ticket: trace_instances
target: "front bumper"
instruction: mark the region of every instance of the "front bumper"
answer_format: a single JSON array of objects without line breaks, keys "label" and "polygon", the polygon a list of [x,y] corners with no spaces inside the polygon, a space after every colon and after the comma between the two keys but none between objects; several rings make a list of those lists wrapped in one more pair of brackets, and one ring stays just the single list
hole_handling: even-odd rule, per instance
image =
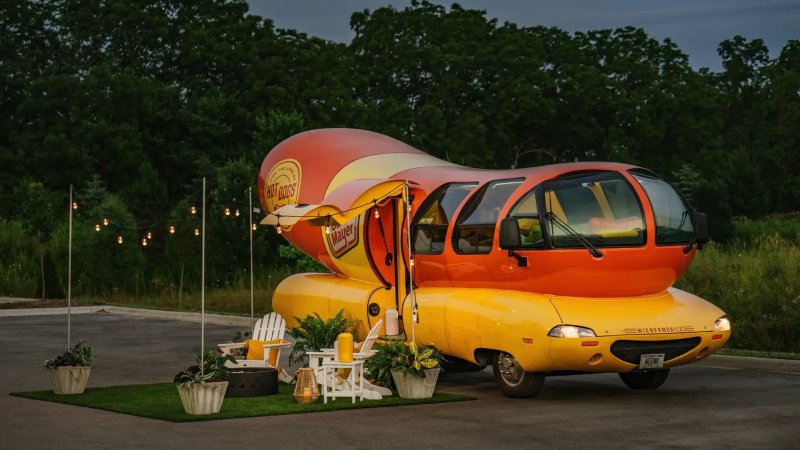
[{"label": "front bumper", "polygon": [[[705,358],[714,353],[726,343],[730,337],[730,331],[715,332],[606,336],[590,338],[549,338],[550,366],[543,368],[525,369],[531,371],[543,372],[552,371],[604,372],[629,372],[638,369],[638,355],[642,353],[666,353],[664,368],[668,368],[692,363]],[[695,341],[697,345],[686,345]],[[614,343],[618,343],[616,347],[612,350]],[[659,351],[660,347],[667,351]]]}]

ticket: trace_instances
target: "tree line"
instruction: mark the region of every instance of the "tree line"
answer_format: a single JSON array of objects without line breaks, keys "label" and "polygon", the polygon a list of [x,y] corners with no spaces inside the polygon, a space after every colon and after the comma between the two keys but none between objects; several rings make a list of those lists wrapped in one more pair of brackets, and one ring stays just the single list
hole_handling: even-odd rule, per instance
[{"label": "tree line", "polygon": [[[348,43],[336,43],[275,26],[271,20],[249,14],[245,0],[61,0],[47,1],[7,0],[0,5],[0,23],[3,121],[0,127],[0,249],[3,253],[1,286],[34,285],[20,280],[32,272],[43,278],[54,272],[51,290],[59,290],[68,187],[75,184],[81,233],[75,243],[91,263],[81,271],[83,290],[156,291],[197,270],[191,233],[168,241],[167,223],[181,223],[180,233],[196,228],[188,208],[196,203],[202,177],[208,178],[214,218],[212,283],[233,284],[246,268],[248,231],[243,218],[220,215],[224,207],[241,206],[249,186],[255,188],[258,166],[271,147],[296,132],[321,127],[356,127],[384,133],[448,161],[481,168],[510,168],[579,160],[608,160],[632,163],[652,169],[679,188],[692,205],[709,214],[713,238],[725,241],[732,233],[731,217],[738,215],[754,217],[800,209],[800,41],[791,40],[772,58],[763,41],[734,36],[718,45],[723,70],[693,69],[686,55],[669,38],[659,42],[637,27],[570,33],[557,28],[496,22],[481,11],[416,2],[401,10],[390,7],[354,12],[349,23],[356,36]],[[286,262],[274,258],[278,241],[271,230],[257,232],[257,264],[266,271]],[[150,228],[160,236],[148,247],[116,244],[117,236],[136,244]],[[92,228],[108,215],[115,225]]]}]

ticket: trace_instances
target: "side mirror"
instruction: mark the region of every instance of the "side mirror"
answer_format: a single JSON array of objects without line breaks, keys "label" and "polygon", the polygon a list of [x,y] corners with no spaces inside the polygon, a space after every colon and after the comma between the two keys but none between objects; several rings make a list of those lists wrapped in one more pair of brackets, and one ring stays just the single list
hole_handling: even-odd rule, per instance
[{"label": "side mirror", "polygon": [[508,250],[508,255],[515,258],[519,267],[528,267],[528,262],[527,257],[517,254],[514,250],[521,248],[521,236],[518,221],[514,218],[504,218],[500,224],[500,248],[503,250]]},{"label": "side mirror", "polygon": [[514,218],[504,218],[500,224],[499,247],[504,250],[515,250],[521,248],[521,236],[518,221]]},{"label": "side mirror", "polygon": [[708,242],[710,239],[707,220],[705,213],[697,212],[695,211],[693,215],[693,223],[695,235],[695,240],[697,244],[698,249],[702,249]]}]

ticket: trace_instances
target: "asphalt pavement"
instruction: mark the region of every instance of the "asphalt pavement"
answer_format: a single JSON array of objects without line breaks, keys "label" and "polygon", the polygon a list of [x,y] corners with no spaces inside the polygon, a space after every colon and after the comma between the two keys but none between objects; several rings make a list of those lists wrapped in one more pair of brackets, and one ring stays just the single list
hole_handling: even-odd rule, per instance
[{"label": "asphalt pavement", "polygon": [[[800,440],[800,375],[792,364],[784,366],[727,359],[673,369],[665,385],[655,391],[630,391],[615,374],[550,377],[537,397],[523,400],[506,399],[495,387],[490,368],[482,372],[440,375],[437,390],[472,395],[478,401],[199,422],[178,424],[98,410],[11,397],[10,392],[50,389],[50,382],[41,364],[66,346],[66,318],[60,315],[0,316],[0,343],[4,351],[0,370],[0,449],[13,448],[235,448],[239,447],[298,448],[630,448],[634,447],[665,448],[723,447],[732,448],[797,448]],[[89,387],[170,381],[175,373],[190,363],[201,344],[200,325],[183,317],[170,319],[91,312],[72,315],[72,338],[88,340],[95,356]],[[244,331],[249,320],[235,319],[232,325],[205,324],[206,346],[229,340],[237,331]]]}]

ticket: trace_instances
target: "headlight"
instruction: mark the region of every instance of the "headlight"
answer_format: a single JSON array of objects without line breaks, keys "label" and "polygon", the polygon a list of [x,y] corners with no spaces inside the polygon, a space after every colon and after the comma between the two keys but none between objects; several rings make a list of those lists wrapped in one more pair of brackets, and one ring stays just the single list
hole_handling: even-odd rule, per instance
[{"label": "headlight", "polygon": [[715,325],[715,330],[713,331],[728,331],[731,329],[730,322],[727,316],[723,316],[716,320]]},{"label": "headlight", "polygon": [[596,337],[595,333],[592,329],[584,327],[568,325],[557,325],[548,332],[548,336],[562,338],[581,338]]}]

